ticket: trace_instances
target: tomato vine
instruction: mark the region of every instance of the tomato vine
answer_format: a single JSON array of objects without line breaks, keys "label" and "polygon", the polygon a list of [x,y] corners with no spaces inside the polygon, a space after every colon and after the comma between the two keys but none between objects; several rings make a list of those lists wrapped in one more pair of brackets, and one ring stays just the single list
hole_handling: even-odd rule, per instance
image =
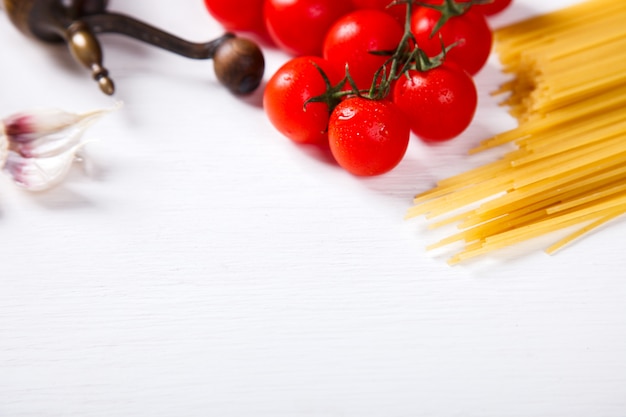
[{"label": "tomato vine", "polygon": [[[263,98],[265,110],[272,124],[283,134],[298,143],[328,146],[339,165],[356,175],[377,175],[388,171],[401,161],[408,144],[409,132],[426,142],[449,140],[460,135],[471,123],[477,107],[477,91],[472,77],[485,65],[492,47],[492,34],[485,16],[506,9],[512,0],[293,0],[288,7],[278,0],[262,0],[265,13],[265,28],[278,47],[295,56],[283,65],[267,82]],[[312,25],[313,10],[319,10],[322,24]],[[226,0],[205,0],[205,4],[218,3]]]}]

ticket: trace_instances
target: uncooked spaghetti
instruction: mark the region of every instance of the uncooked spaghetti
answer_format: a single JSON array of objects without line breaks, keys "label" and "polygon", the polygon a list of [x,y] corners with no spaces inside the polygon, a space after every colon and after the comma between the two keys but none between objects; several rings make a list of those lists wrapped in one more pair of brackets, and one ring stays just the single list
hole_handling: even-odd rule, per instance
[{"label": "uncooked spaghetti", "polygon": [[578,225],[578,230],[546,249],[551,254],[588,232],[626,212],[626,24],[626,2],[607,0],[590,0],[564,9],[529,19],[495,31],[496,50],[505,71],[513,77],[495,93],[508,95],[503,103],[518,120],[518,127],[482,142],[472,153],[510,143],[515,145],[515,149],[504,153],[502,159],[439,182],[436,187],[417,196],[406,217],[424,215],[428,218],[449,215],[431,226],[458,223],[460,231],[431,246],[435,248],[455,242],[464,242],[464,248],[449,260],[452,264],[558,230]]}]

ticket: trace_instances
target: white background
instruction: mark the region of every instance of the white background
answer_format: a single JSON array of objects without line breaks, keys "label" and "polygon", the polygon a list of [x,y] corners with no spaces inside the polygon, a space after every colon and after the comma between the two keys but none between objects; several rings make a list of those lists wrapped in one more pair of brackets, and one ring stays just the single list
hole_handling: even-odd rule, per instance
[{"label": "white background", "polygon": [[[273,130],[261,109],[261,91],[244,101],[230,95],[215,83],[211,62],[190,60],[114,35],[102,35],[105,59],[125,106],[87,131],[89,166],[73,170],[65,185],[42,195],[23,193],[4,177],[0,183],[0,417],[91,417],[166,416],[275,417],[564,416],[626,417],[626,223],[617,221],[551,258],[541,251],[554,237],[522,245],[461,266],[448,267],[444,254],[430,254],[423,249],[439,237],[426,229],[424,220],[403,220],[413,195],[430,187],[437,180],[487,161],[496,156],[467,157],[466,152],[481,140],[515,124],[489,94],[504,78],[494,57],[476,79],[481,95],[477,119],[463,136],[442,146],[428,147],[413,139],[406,158],[396,170],[382,177],[366,179],[351,176],[308,149],[296,146]],[[0,83],[0,116],[36,107],[57,107],[78,112],[113,104],[62,47],[45,46],[21,35],[0,15],[1,62]],[[135,16],[191,40],[206,41],[222,33],[200,2],[112,1],[109,8]],[[574,3],[570,1],[518,0],[512,8],[491,23],[495,26]],[[282,52],[266,48],[267,78],[288,58]]]}]

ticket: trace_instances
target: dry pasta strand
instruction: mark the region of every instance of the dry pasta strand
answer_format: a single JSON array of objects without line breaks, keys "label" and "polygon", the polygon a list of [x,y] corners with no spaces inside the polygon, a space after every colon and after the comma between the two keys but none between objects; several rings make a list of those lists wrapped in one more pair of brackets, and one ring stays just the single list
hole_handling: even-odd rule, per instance
[{"label": "dry pasta strand", "polygon": [[512,77],[492,94],[506,96],[502,103],[518,121],[517,127],[481,142],[470,154],[508,144],[515,144],[516,150],[504,152],[500,159],[441,181],[433,188],[415,197],[413,206],[407,211],[407,218],[423,215],[432,220],[431,228],[457,223],[459,231],[427,247],[433,249],[462,241],[465,247],[448,261],[452,265],[530,239],[577,225],[582,225],[579,229],[547,248],[546,252],[551,254],[626,212],[626,24],[626,3],[609,0],[589,0],[569,7],[522,21],[494,31],[495,48],[504,69]]}]

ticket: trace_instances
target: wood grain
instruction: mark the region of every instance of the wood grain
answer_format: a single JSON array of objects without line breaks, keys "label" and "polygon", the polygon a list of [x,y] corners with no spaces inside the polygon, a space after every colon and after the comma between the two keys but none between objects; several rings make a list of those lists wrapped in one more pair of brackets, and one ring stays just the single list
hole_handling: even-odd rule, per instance
[{"label": "wood grain", "polygon": [[[445,255],[425,253],[424,247],[437,238],[421,221],[402,220],[413,195],[443,177],[481,162],[464,153],[482,138],[511,124],[504,110],[491,101],[487,91],[502,78],[494,62],[476,78],[481,94],[479,116],[466,135],[442,147],[427,147],[413,140],[406,160],[391,174],[375,179],[352,178],[311,150],[296,147],[274,132],[260,107],[260,93],[243,102],[217,87],[209,63],[188,61],[117,37],[103,39],[106,60],[125,108],[92,126],[86,168],[77,167],[63,187],[41,195],[24,194],[3,178],[0,189],[0,417],[253,416],[318,417],[457,417],[623,417],[626,413],[626,295],[623,221],[604,229],[553,258],[540,252],[546,242],[537,242],[454,268],[445,265]],[[0,82],[2,116],[33,107],[57,107],[78,111],[110,105],[80,68],[75,68],[62,48],[49,49],[23,37],[0,14],[3,66]],[[200,2],[172,9],[145,2],[111,2],[112,7],[197,40],[213,38],[221,29],[207,17]],[[573,2],[518,0],[511,12],[498,18],[496,25]],[[277,51],[267,50],[268,74],[288,58]]]}]

